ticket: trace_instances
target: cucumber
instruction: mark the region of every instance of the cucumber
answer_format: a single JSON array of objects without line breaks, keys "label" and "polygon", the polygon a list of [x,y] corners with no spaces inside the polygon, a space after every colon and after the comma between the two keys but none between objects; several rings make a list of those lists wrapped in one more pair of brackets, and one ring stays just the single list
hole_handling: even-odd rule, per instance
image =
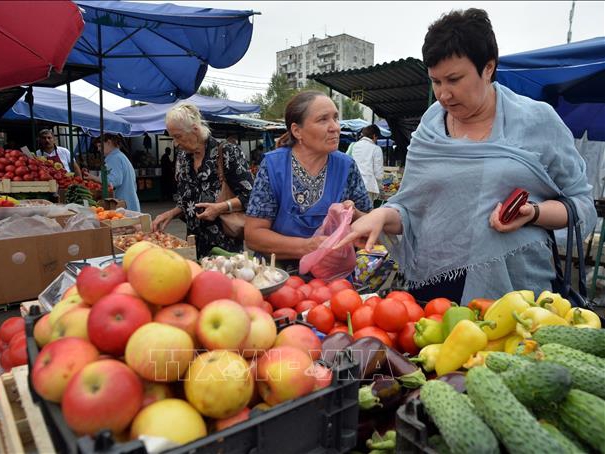
[{"label": "cucumber", "polygon": [[488,368],[482,367],[475,367],[468,372],[466,378],[467,392],[476,410],[484,421],[488,424],[505,446],[509,452],[517,454],[554,453],[565,453],[565,449],[542,427],[528,409],[519,402],[505,384],[498,374]]},{"label": "cucumber", "polygon": [[564,424],[589,445],[602,453],[605,453],[605,400],[583,391],[579,390],[571,390],[566,398],[559,407],[559,413]]},{"label": "cucumber", "polygon": [[555,326],[545,326],[538,329],[531,337],[540,344],[546,344],[555,343],[559,344],[601,357],[605,357],[605,329],[577,328],[566,326],[559,325]]},{"label": "cucumber", "polygon": [[545,355],[544,361],[559,364],[568,368],[572,377],[572,387],[593,394],[605,399],[605,369],[601,368],[589,363],[591,358],[586,359],[586,353],[577,350],[569,349],[572,351],[562,351],[561,346],[557,344],[547,344],[542,347],[542,350]]},{"label": "cucumber", "polygon": [[587,452],[591,450],[575,433],[564,424],[558,410],[558,406],[554,405],[547,408],[541,408],[533,412],[541,424],[545,422],[553,426],[564,436],[576,446],[576,448],[583,452]]},{"label": "cucumber", "polygon": [[570,390],[572,385],[572,378],[569,370],[565,367],[554,363],[544,362],[536,362],[536,363],[524,365],[524,366],[503,372],[500,376],[508,388],[522,404],[529,408],[538,408],[547,406],[552,403],[558,402],[564,399]]},{"label": "cucumber", "polygon": [[567,355],[566,356],[575,358],[587,364],[589,364],[605,371],[605,358],[602,358],[589,353],[560,344],[554,343],[549,343],[540,347],[545,354]]},{"label": "cucumber", "polygon": [[496,372],[503,372],[509,369],[518,368],[522,367],[528,364],[532,364],[534,362],[528,358],[522,356],[514,355],[502,352],[490,352],[485,359],[485,365],[490,369]]},{"label": "cucumber", "polygon": [[458,393],[450,384],[436,380],[431,380],[421,387],[420,397],[424,405],[450,450],[453,454],[480,453],[499,453],[498,441],[488,426],[483,422],[463,395]]},{"label": "cucumber", "polygon": [[441,435],[436,434],[429,437],[428,440],[429,447],[431,448],[439,454],[451,454],[451,452],[445,441]]},{"label": "cucumber", "polygon": [[563,446],[567,453],[572,454],[580,454],[586,452],[577,446],[570,440],[563,435],[555,426],[550,424],[546,422],[540,421],[540,425],[560,444]]}]

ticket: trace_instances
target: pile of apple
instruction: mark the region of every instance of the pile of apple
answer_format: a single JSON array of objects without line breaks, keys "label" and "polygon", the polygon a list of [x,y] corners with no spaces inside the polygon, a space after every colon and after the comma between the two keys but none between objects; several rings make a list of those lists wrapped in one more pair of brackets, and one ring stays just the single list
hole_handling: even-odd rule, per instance
[{"label": "pile of apple", "polygon": [[230,279],[217,271],[203,271],[199,265],[171,251],[146,242],[139,242],[126,251],[122,266],[112,264],[103,269],[86,267],[77,276],[76,282],[50,312],[38,320],[34,328],[34,337],[41,348],[31,371],[33,387],[43,398],[60,404],[66,423],[78,435],[93,435],[102,429],[109,429],[120,440],[143,436],[162,437],[179,444],[184,444],[247,419],[252,407],[264,409],[331,385],[332,372],[314,362],[321,354],[321,342],[311,328],[297,323],[277,332],[275,321],[265,306],[262,295],[253,285],[239,279]]}]

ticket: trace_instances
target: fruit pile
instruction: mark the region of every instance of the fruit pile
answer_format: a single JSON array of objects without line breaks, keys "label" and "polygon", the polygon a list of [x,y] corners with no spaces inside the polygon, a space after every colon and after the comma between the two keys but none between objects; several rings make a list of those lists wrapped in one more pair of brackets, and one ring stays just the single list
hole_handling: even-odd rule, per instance
[{"label": "fruit pile", "polygon": [[95,213],[98,220],[115,220],[124,218],[124,214],[120,212],[113,210],[106,210],[102,207],[96,207],[91,208]]},{"label": "fruit pile", "polygon": [[31,377],[34,388],[44,399],[59,403],[66,422],[76,434],[94,434],[102,428],[111,430],[118,439],[136,438],[143,435],[166,438],[178,444],[184,444],[247,419],[253,407],[266,410],[285,401],[303,396],[331,384],[332,371],[315,363],[321,352],[321,342],[311,328],[297,323],[277,332],[275,321],[263,303],[263,296],[253,285],[240,279],[230,279],[220,272],[203,270],[195,262],[186,260],[174,252],[146,242],[140,242],[128,249],[121,265],[112,264],[103,269],[88,267],[81,271],[74,286],[66,291],[62,300],[35,324],[34,334],[37,344],[42,348],[34,362]]},{"label": "fruit pile", "polygon": [[135,244],[144,241],[169,249],[174,249],[183,247],[187,247],[187,243],[181,239],[170,234],[159,232],[153,232],[147,233],[139,232],[128,235],[118,236],[114,238],[114,246],[120,250],[125,251]]},{"label": "fruit pile", "polygon": [[20,317],[10,317],[3,322],[0,326],[0,366],[5,371],[10,371],[12,367],[27,364],[26,337],[24,319]]},{"label": "fruit pile", "polygon": [[14,207],[19,205],[20,203],[18,200],[12,197],[5,195],[0,195],[0,207]]}]

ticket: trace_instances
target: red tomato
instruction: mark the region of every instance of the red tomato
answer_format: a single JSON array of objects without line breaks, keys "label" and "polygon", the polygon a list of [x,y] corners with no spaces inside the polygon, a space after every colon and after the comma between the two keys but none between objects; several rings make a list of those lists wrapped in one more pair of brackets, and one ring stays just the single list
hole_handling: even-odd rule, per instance
[{"label": "red tomato", "polygon": [[338,279],[328,284],[328,288],[329,288],[332,294],[334,294],[341,290],[350,289],[354,289],[352,283],[345,279]]},{"label": "red tomato", "polygon": [[443,314],[452,306],[452,302],[446,298],[435,298],[430,300],[425,307],[424,311],[426,316],[434,314]]},{"label": "red tomato", "polygon": [[298,276],[290,276],[287,280],[285,284],[294,288],[298,288],[305,284],[304,280]]},{"label": "red tomato", "polygon": [[408,322],[404,327],[398,334],[397,343],[399,347],[400,351],[409,353],[412,357],[413,356],[417,355],[420,349],[416,345],[413,339],[413,336],[415,332],[415,322]]},{"label": "red tomato", "polygon": [[328,287],[324,286],[320,287],[315,287],[312,291],[308,298],[315,301],[319,304],[329,300],[332,295]]},{"label": "red tomato", "polygon": [[25,330],[25,320],[21,317],[10,317],[4,321],[0,327],[0,339],[5,342],[9,343],[12,337],[19,332]]},{"label": "red tomato", "polygon": [[421,306],[414,302],[408,301],[402,301],[406,307],[408,314],[408,322],[415,322],[419,320],[425,316],[424,311]]},{"label": "red tomato", "polygon": [[392,298],[397,299],[405,303],[407,301],[414,302],[412,303],[417,303],[417,302],[414,296],[408,292],[399,290],[395,290],[386,295],[386,298]]},{"label": "red tomato", "polygon": [[361,305],[352,315],[352,325],[354,332],[365,327],[370,326],[374,326],[373,316],[374,310],[373,306]]},{"label": "red tomato", "polygon": [[297,288],[303,295],[307,300],[311,294],[312,290],[313,292],[313,287],[312,287],[308,284],[304,284]]},{"label": "red tomato", "polygon": [[347,321],[347,313],[353,314],[362,304],[361,298],[355,290],[345,289],[333,295],[330,299],[331,308],[334,313],[336,318],[343,321]]},{"label": "red tomato", "polygon": [[319,304],[316,301],[312,300],[302,300],[302,301],[298,303],[295,307],[296,313],[300,313],[313,308]]},{"label": "red tomato", "polygon": [[401,331],[408,321],[408,313],[405,304],[399,300],[391,298],[386,298],[377,304],[374,310],[374,321],[377,326],[386,331],[395,332]]},{"label": "red tomato", "polygon": [[329,331],[328,335],[335,334],[333,333],[341,332],[348,333],[348,329],[346,326],[342,326],[342,325],[340,326],[336,326]]},{"label": "red tomato", "polygon": [[309,285],[314,288],[325,286],[326,286],[326,282],[324,280],[315,278],[308,282],[308,286]]},{"label": "red tomato", "polygon": [[27,364],[26,338],[24,337],[16,342],[10,345],[8,350],[11,364],[13,367]]},{"label": "red tomato", "polygon": [[24,339],[26,338],[26,334],[25,331],[20,331],[13,335],[13,336],[9,342],[8,345],[9,348],[14,344],[18,342],[20,339]]},{"label": "red tomato", "polygon": [[295,307],[303,298],[302,293],[298,290],[292,287],[284,285],[279,289],[268,296],[268,301],[270,302],[274,309],[289,308]]},{"label": "red tomato", "polygon": [[435,320],[441,322],[442,322],[443,314],[433,314],[426,317],[424,317],[430,319]]},{"label": "red tomato", "polygon": [[330,308],[324,305],[318,305],[310,310],[307,316],[307,321],[315,327],[319,331],[323,333],[329,333],[333,330],[335,322],[334,315]]},{"label": "red tomato", "polygon": [[372,296],[364,301],[363,304],[371,307],[375,307],[378,302],[383,301],[381,300],[383,299],[378,296]]},{"label": "red tomato", "polygon": [[280,308],[282,309],[275,310],[273,313],[273,319],[277,319],[284,316],[288,317],[289,320],[292,321],[296,320],[297,316],[297,314],[295,310],[291,308]]},{"label": "red tomato", "polygon": [[354,333],[353,338],[357,340],[364,337],[374,337],[390,347],[393,347],[393,343],[391,339],[387,333],[383,330],[374,326],[366,327],[361,329]]}]

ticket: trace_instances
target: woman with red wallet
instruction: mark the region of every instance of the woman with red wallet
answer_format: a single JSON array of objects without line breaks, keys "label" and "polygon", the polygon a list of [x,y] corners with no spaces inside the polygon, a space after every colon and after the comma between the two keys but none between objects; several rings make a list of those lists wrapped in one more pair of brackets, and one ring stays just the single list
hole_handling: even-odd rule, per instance
[{"label": "woman with red wallet", "polygon": [[550,105],[518,95],[495,81],[499,49],[486,11],[472,8],[444,15],[430,26],[423,47],[423,56],[437,101],[425,113],[409,144],[404,177],[399,192],[382,207],[357,220],[352,226],[353,232],[336,247],[354,241],[369,249],[380,238],[400,265],[411,291],[418,299],[427,300],[437,297],[446,297],[464,304],[476,297],[497,298],[511,290],[528,289],[538,293],[550,287],[555,274],[551,261],[552,256],[546,229],[559,229],[567,226],[567,210],[557,198],[564,196],[572,200],[578,212],[584,236],[593,229],[596,219],[591,187],[587,181],[585,164],[574,146],[573,136]]}]

